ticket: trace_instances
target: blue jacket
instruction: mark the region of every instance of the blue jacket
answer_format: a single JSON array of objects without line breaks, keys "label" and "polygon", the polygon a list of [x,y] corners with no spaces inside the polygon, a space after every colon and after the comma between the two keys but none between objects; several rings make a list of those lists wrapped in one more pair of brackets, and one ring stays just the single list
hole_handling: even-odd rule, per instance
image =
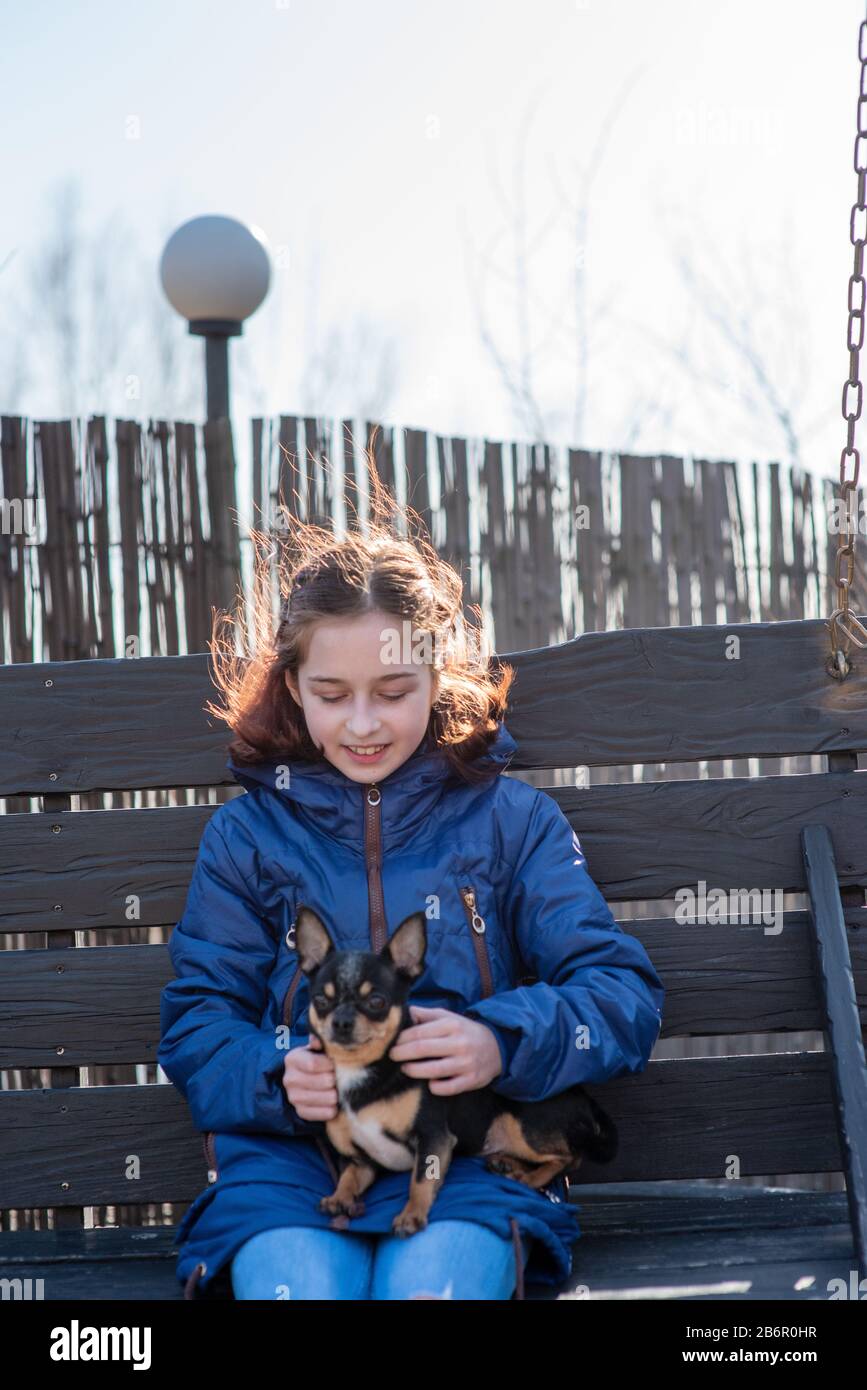
[{"label": "blue jacket", "polygon": [[[597,1083],[645,1068],[661,1026],[663,986],[641,942],[620,930],[587,869],[577,836],[554,800],[546,793],[502,772],[517,748],[504,723],[481,762],[491,776],[477,787],[461,781],[426,736],[413,755],[378,784],[357,783],[329,763],[271,762],[249,767],[226,764],[248,793],[219,807],[205,826],[184,911],[168,943],[176,978],[162,990],[159,1064],[188,1101],[194,1125],[203,1132],[211,1182],[189,1208],[178,1229],[178,1276],[190,1297],[202,1295],[218,1273],[228,1290],[228,1261],[255,1232],[277,1225],[329,1226],[317,1199],[334,1189],[321,1125],[300,1118],[281,1085],[287,1049],[309,1042],[308,989],[295,951],[294,920],[299,904],[314,906],[340,948],[379,950],[395,927],[413,911],[426,910],[428,945],[424,971],[412,990],[412,1001],[465,1014],[489,1027],[499,1043],[503,1068],[492,1087],[506,1097],[539,1100],[577,1083]],[[540,1192],[487,1169],[479,1157],[455,1156],[429,1219],[481,1220],[517,1245],[517,1231],[535,1237],[526,1277],[551,1284],[567,1277],[579,1224],[563,1178]],[[387,1233],[408,1195],[409,1174],[383,1173],[365,1195],[365,1214],[352,1220],[352,1230]]]}]

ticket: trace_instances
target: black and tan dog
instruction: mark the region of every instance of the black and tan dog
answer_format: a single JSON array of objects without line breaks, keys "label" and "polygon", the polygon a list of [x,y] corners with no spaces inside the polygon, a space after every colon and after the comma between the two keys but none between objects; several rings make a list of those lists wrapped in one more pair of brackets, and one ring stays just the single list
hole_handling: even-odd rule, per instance
[{"label": "black and tan dog", "polygon": [[387,1053],[402,1029],[413,1026],[408,999],[414,980],[422,973],[427,941],[424,913],[407,916],[379,954],[336,949],[320,917],[308,906],[299,907],[296,922],[296,945],[310,991],[309,1025],[335,1066],[339,1114],[325,1123],[328,1138],[340,1157],[340,1176],[335,1192],[321,1201],[320,1208],[335,1215],[335,1226],[364,1211],[360,1198],[381,1170],[411,1170],[409,1199],[392,1224],[396,1234],[407,1236],[423,1228],[454,1153],[486,1156],[486,1167],[539,1190],[562,1173],[576,1168],[585,1155],[598,1162],[610,1161],[617,1151],[615,1124],[579,1084],[539,1102],[522,1102],[498,1095],[489,1086],[445,1097],[431,1093],[427,1080],[409,1077]]}]

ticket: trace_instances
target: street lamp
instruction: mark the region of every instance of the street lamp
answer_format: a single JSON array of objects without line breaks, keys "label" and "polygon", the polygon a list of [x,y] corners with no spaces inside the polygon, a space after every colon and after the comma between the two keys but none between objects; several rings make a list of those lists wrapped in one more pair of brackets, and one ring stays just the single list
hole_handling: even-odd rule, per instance
[{"label": "street lamp", "polygon": [[203,215],[190,220],[180,226],[167,241],[160,262],[160,279],[167,298],[178,313],[189,321],[189,333],[205,337],[206,363],[207,419],[229,418],[229,377],[228,338],[242,334],[244,320],[255,312],[267,295],[271,276],[271,259],[265,233],[224,215]]}]

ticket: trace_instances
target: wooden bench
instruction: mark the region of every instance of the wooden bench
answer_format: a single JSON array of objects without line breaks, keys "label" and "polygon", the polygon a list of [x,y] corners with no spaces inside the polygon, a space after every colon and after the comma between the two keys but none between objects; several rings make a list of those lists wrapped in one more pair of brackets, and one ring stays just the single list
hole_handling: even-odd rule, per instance
[{"label": "wooden bench", "polygon": [[[579,835],[589,868],[625,929],[644,941],[667,989],[659,1053],[670,1040],[824,1030],[828,1050],[756,1051],[752,1044],[734,1056],[656,1057],[642,1074],[590,1088],[616,1118],[622,1145],[613,1165],[583,1167],[570,1184],[583,1229],[563,1296],[586,1287],[590,1297],[828,1298],[828,1280],[865,1277],[867,1092],[862,1032],[867,1002],[867,949],[863,885],[867,884],[867,776],[857,770],[857,750],[867,748],[867,654],[843,683],[826,674],[827,628],[818,621],[591,633],[549,649],[502,655],[517,671],[507,724],[520,746],[512,771],[665,763],[664,781],[551,788]],[[0,1068],[50,1068],[50,1086],[24,1072],[24,1089],[0,1092],[0,1197],[4,1278],[44,1279],[44,1298],[178,1299],[172,1225],[160,1225],[163,1203],[188,1203],[208,1182],[201,1136],[193,1130],[185,1101],[170,1083],[81,1085],[80,1067],[146,1065],[155,1081],[160,989],[172,974],[165,944],[77,947],[75,931],[173,926],[181,914],[200,838],[214,804],[76,811],[70,798],[82,792],[232,785],[225,768],[227,729],[201,708],[214,695],[206,655],[15,666],[0,669],[0,794],[42,797],[41,810],[0,816],[1,921],[3,933],[32,933],[32,948],[0,952]],[[787,910],[779,933],[760,922],[683,924],[671,914],[624,921],[622,904],[666,900],[703,882],[711,889],[808,892],[811,910]],[[827,771],[767,777],[682,776],[686,762],[820,754]],[[847,1192],[753,1188],[731,1175],[846,1174]],[[107,1207],[139,1212],[136,1226],[103,1226]],[[8,1229],[26,1208],[39,1209],[39,1230]],[[557,1291],[527,1284],[525,1298],[553,1298]],[[83,1228],[84,1209],[94,1207],[98,1229]]]}]

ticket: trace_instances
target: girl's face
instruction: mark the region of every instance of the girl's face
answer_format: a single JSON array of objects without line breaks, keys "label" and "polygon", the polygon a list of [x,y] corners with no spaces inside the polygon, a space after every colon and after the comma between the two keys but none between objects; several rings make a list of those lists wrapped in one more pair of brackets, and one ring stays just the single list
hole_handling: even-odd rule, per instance
[{"label": "girl's face", "polygon": [[[377,610],[359,617],[320,620],[313,629],[307,660],[300,664],[297,684],[288,671],[284,677],[290,694],[302,708],[311,739],[330,762],[349,777],[361,783],[377,782],[399,767],[417,749],[424,736],[437,691],[436,676],[429,662],[412,659],[410,624]],[[356,757],[350,748],[372,748],[385,745],[378,757]]]}]

